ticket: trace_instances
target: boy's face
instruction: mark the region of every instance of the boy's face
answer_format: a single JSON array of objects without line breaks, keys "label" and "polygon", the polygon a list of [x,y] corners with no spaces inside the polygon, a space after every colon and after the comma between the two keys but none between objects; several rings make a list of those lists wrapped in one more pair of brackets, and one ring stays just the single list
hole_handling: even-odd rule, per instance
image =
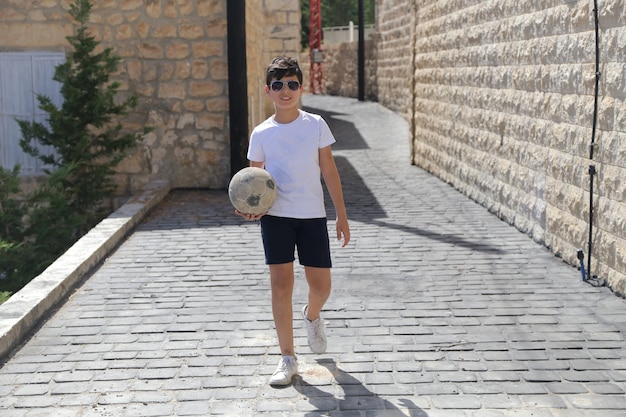
[{"label": "boy's face", "polygon": [[301,84],[299,83],[296,75],[287,75],[279,80],[273,79],[269,86],[265,87],[267,96],[272,100],[277,109],[288,109],[298,105],[303,88]]}]

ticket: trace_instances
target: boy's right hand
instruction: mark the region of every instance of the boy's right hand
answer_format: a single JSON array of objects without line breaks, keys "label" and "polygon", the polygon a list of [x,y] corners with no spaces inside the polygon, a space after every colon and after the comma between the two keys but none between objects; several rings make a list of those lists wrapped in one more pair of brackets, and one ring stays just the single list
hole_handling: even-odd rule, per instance
[{"label": "boy's right hand", "polygon": [[235,214],[236,214],[248,221],[256,221],[261,219],[267,212],[262,213],[257,215],[253,214],[245,213],[240,212],[239,210],[235,210]]}]

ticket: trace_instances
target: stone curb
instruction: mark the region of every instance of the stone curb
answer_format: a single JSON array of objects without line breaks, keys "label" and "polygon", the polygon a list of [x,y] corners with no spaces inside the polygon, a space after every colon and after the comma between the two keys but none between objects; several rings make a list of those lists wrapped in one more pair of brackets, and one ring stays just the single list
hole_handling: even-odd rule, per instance
[{"label": "stone curb", "polygon": [[95,266],[100,262],[142,221],[149,211],[162,201],[169,193],[171,187],[168,181],[153,181],[146,185],[141,192],[131,198],[128,202],[97,225],[78,241],[37,277],[0,306],[0,359],[8,354],[49,311],[67,295],[70,290]]}]

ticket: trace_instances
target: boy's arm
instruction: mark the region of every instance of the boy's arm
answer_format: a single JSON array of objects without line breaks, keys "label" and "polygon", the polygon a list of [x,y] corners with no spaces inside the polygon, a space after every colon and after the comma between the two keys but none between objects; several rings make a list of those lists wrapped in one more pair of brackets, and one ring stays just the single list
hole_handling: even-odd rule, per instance
[{"label": "boy's arm", "polygon": [[350,242],[350,232],[340,178],[332,153],[330,145],[319,150],[320,169],[337,214],[336,224],[337,238],[340,241],[343,235],[342,247],[344,247]]}]

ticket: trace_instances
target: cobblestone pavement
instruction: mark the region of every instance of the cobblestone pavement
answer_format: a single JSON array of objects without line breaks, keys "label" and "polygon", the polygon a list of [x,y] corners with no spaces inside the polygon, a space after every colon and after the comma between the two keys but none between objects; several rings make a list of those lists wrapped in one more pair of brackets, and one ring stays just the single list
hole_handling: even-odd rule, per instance
[{"label": "cobblestone pavement", "polygon": [[[294,323],[301,374],[290,387],[275,390],[266,384],[279,358],[271,314],[268,282],[257,223],[246,223],[233,215],[225,191],[175,190],[134,232],[0,368],[0,416],[232,416],[439,417],[522,417],[626,417],[626,303],[608,290],[582,283],[580,273],[446,184],[409,164],[407,124],[402,118],[376,104],[336,97],[306,96],[305,105],[326,115],[339,141],[334,150],[342,176],[353,235],[352,243],[344,249],[334,242],[333,293],[325,309],[329,347],[327,355],[312,355],[300,319]],[[295,318],[305,301],[306,289],[302,268],[296,267]]]}]

